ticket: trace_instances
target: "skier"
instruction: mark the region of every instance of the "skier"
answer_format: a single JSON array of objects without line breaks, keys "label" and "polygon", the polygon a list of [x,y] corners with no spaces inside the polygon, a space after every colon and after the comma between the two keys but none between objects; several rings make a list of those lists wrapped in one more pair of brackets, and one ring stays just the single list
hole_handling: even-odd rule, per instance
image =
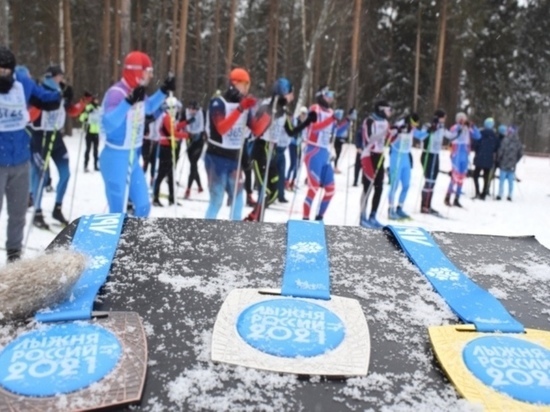
[{"label": "skier", "polygon": [[44,220],[41,205],[43,191],[50,175],[46,158],[51,158],[55,164],[58,171],[59,179],[56,190],[55,206],[51,217],[64,225],[69,224],[62,212],[62,202],[67,189],[70,176],[68,151],[64,143],[62,131],[64,127],[67,113],[72,117],[79,116],[91,98],[85,97],[77,104],[72,105],[73,93],[72,87],[64,83],[64,73],[60,66],[54,65],[47,68],[41,84],[45,88],[52,91],[60,91],[63,95],[63,103],[58,109],[49,111],[41,110],[33,105],[30,110],[33,120],[30,126],[32,137],[31,149],[33,154],[32,171],[31,175],[34,204],[33,224],[37,227],[48,230],[49,226]]},{"label": "skier", "polygon": [[86,147],[84,157],[84,171],[88,173],[88,165],[90,156],[90,152],[93,146],[94,168],[95,171],[99,171],[98,156],[99,134],[100,124],[99,101],[96,96],[88,96],[92,97],[92,101],[88,103],[79,118],[80,122],[83,123],[85,131]]},{"label": "skier", "polygon": [[154,74],[151,60],[146,54],[139,51],[132,51],[125,57],[123,65],[122,78],[107,90],[102,103],[101,133],[106,145],[100,155],[100,169],[105,185],[105,190],[110,213],[119,213],[126,212],[127,202],[132,201],[135,217],[148,217],[151,207],[144,173],[139,164],[140,153],[143,139],[145,119],[146,114],[153,114],[162,104],[169,92],[175,90],[175,77],[169,76],[165,79],[159,90],[149,97],[145,93],[145,89]]},{"label": "skier", "polygon": [[191,101],[186,111],[185,119],[194,119],[193,123],[188,123],[187,130],[189,137],[187,141],[187,154],[190,165],[190,169],[185,198],[189,200],[192,183],[195,181],[197,183],[199,193],[203,192],[203,188],[201,182],[198,170],[198,162],[202,154],[205,140],[204,139],[204,117],[203,112],[197,101]]},{"label": "skier", "polygon": [[515,169],[517,164],[523,155],[523,150],[522,145],[518,138],[515,130],[511,127],[504,131],[505,125],[500,125],[498,131],[504,135],[503,139],[497,153],[497,157],[500,169],[499,184],[499,193],[496,199],[501,200],[504,195],[504,182],[508,181],[508,193],[507,200],[512,201],[515,178]]},{"label": "skier", "polygon": [[[290,136],[289,147],[290,165],[286,177],[285,186],[287,190],[295,190],[295,182],[299,165],[301,161],[302,144],[304,131],[295,136]],[[293,121],[293,128],[306,120],[308,112],[308,107],[302,106],[299,110],[298,116]]]},{"label": "skier", "polygon": [[262,221],[264,210],[279,197],[279,169],[277,163],[277,155],[276,146],[279,141],[288,139],[291,122],[287,106],[294,98],[292,85],[287,78],[279,78],[274,82],[272,96],[263,100],[255,114],[258,123],[263,125],[259,133],[253,131],[253,135],[257,137],[252,152],[253,168],[259,191],[258,201],[253,211],[244,219],[250,221]]},{"label": "skier", "polygon": [[[471,140],[480,140],[480,133],[477,127],[469,122],[466,114],[462,112],[456,113],[456,124],[450,129],[456,135],[451,142],[451,162],[452,164],[451,179],[444,202],[448,206],[455,205],[453,206],[462,207],[459,201],[462,191],[463,182],[467,175],[469,162],[470,146]],[[452,204],[450,199],[453,192],[455,193],[455,198]]]},{"label": "skier", "polygon": [[[378,229],[382,228],[382,224],[376,219],[377,210],[379,206],[383,190],[384,172],[384,152],[385,146],[389,139],[396,131],[390,132],[388,119],[391,115],[391,106],[384,100],[380,100],[374,104],[374,112],[363,121],[362,128],[362,135],[363,147],[361,155],[361,162],[363,173],[362,179],[363,189],[360,202],[360,224],[362,227]],[[367,204],[372,188],[374,192],[371,205],[371,211],[367,219]]]},{"label": "skier", "polygon": [[[419,130],[419,117],[417,113],[412,113],[396,123],[398,134],[392,139],[390,155],[390,188],[388,198],[389,207],[388,218],[391,220],[397,220],[408,219],[411,217],[402,210],[408,193],[411,177],[411,150],[413,142],[413,138],[420,140],[424,140],[428,135],[427,130]],[[397,206],[395,208],[395,197],[399,183],[401,183],[401,190]]]},{"label": "skier", "polygon": [[[495,160],[499,144],[499,140],[494,131],[494,119],[490,117],[484,120],[484,128],[480,131],[481,138],[473,143],[473,147],[475,151],[474,164],[475,167],[473,175],[475,190],[475,195],[474,199],[484,200],[489,193],[490,184],[494,174]],[[484,183],[482,193],[479,189],[479,183],[478,181],[481,171],[483,171],[483,179]]]},{"label": "skier", "polygon": [[215,95],[210,101],[207,119],[207,130],[208,144],[205,156],[205,165],[208,179],[210,199],[206,214],[206,219],[215,219],[222,205],[225,191],[232,193],[236,192],[236,198],[232,200],[233,204],[231,220],[242,220],[243,199],[241,175],[241,169],[239,163],[245,138],[250,130],[254,130],[258,127],[249,110],[256,105],[256,99],[248,94],[250,86],[250,77],[248,72],[242,68],[234,68],[229,75],[229,86],[223,95]]},{"label": "skier", "polygon": [[334,113],[337,120],[334,125],[333,129],[334,139],[334,147],[336,155],[334,161],[334,173],[338,174],[342,172],[338,168],[338,163],[342,150],[343,145],[347,142],[349,134],[351,123],[351,119],[350,117],[353,112],[353,108],[348,115],[349,116],[344,117],[344,111],[341,109],[336,109]]},{"label": "skier", "polygon": [[176,139],[181,140],[189,136],[185,130],[188,125],[195,121],[192,117],[190,121],[182,121],[178,122],[177,113],[182,104],[173,96],[169,96],[165,102],[165,110],[161,117],[161,125],[159,129],[160,138],[158,142],[158,148],[159,152],[158,159],[158,171],[154,182],[153,199],[153,205],[159,207],[163,206],[159,199],[160,191],[160,186],[165,177],[167,180],[169,188],[169,205],[175,204],[174,181],[175,154],[177,150],[176,143]]},{"label": "skier", "polygon": [[311,208],[312,204],[318,190],[323,187],[325,192],[320,204],[319,210],[315,217],[315,220],[322,220],[327,209],[334,194],[335,189],[334,180],[334,171],[330,162],[331,131],[336,120],[333,110],[330,107],[334,99],[334,92],[327,87],[323,85],[316,94],[316,103],[310,107],[306,120],[294,128],[291,133],[295,136],[307,127],[306,144],[304,159],[307,173],[307,181],[308,189],[303,206],[303,220],[310,220]]},{"label": "skier", "polygon": [[[278,201],[281,203],[288,203],[288,201],[285,197],[285,190],[287,187],[285,179],[286,163],[286,153],[288,148],[290,144],[290,137],[288,133],[284,130],[278,130],[278,140],[276,143],[276,162],[278,177],[278,185],[277,189],[278,195]],[[291,117],[287,115],[286,117],[287,121],[292,122]]]},{"label": "skier", "polygon": [[428,130],[429,134],[428,138],[423,141],[423,149],[420,160],[422,165],[425,181],[422,191],[421,204],[421,213],[440,216],[439,212],[432,208],[431,204],[434,188],[439,171],[439,156],[443,143],[444,138],[451,140],[456,135],[445,128],[446,115],[445,111],[441,109],[437,109],[434,113],[433,119]]},{"label": "skier", "polygon": [[16,60],[14,55],[7,47],[0,46],[0,111],[10,114],[0,118],[0,209],[5,195],[7,204],[8,218],[5,248],[6,248],[8,263],[17,260],[21,257],[29,189],[30,169],[30,140],[25,128],[29,120],[29,115],[27,107],[31,101],[37,107],[43,110],[54,110],[59,107],[62,96],[59,90],[49,91],[38,85],[27,75],[21,71],[15,72]]}]

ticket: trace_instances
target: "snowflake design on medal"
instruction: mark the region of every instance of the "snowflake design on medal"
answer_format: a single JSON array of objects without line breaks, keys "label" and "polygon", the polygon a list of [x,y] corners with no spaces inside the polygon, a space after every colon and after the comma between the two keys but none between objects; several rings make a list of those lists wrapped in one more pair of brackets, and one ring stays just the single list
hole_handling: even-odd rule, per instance
[{"label": "snowflake design on medal", "polygon": [[460,275],[456,272],[451,269],[444,267],[440,267],[438,268],[432,268],[427,272],[427,276],[434,278],[441,281],[450,281],[455,282],[459,280]]},{"label": "snowflake design on medal", "polygon": [[298,242],[289,247],[293,258],[296,261],[315,262],[315,256],[310,256],[317,254],[323,250],[322,245],[317,242]]},{"label": "snowflake design on medal", "polygon": [[91,269],[98,269],[109,263],[109,261],[105,256],[101,255],[97,255],[97,256],[92,257],[89,262],[88,268]]}]

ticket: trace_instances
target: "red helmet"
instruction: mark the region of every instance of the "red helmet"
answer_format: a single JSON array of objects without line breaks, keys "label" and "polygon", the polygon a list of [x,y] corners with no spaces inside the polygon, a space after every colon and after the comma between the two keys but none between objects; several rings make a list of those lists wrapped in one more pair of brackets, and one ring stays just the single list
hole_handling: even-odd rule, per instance
[{"label": "red helmet", "polygon": [[143,78],[145,70],[152,70],[152,64],[151,60],[148,55],[142,52],[138,51],[131,51],[126,57],[124,61],[122,76],[125,81],[132,89],[138,86]]}]

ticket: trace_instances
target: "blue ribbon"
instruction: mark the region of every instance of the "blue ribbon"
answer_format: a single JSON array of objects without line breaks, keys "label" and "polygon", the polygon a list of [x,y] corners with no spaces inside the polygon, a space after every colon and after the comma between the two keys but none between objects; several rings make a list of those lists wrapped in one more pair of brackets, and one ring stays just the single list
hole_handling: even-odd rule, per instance
[{"label": "blue ribbon", "polygon": [[111,266],[112,260],[116,251],[125,215],[121,214],[102,214],[81,217],[72,241],[72,246],[74,250],[81,252],[89,257],[90,261],[87,267],[71,291],[69,299],[46,311],[41,311],[35,315],[36,320],[42,322],[49,322],[90,319],[95,298],[99,290],[106,280]]},{"label": "blue ribbon", "polygon": [[495,297],[475,283],[457,268],[453,264],[445,255],[428,232],[419,227],[399,226],[390,225],[386,227],[395,237],[406,254],[428,279],[436,290],[445,300],[456,314],[466,323],[473,323],[479,332],[493,332],[522,333],[524,329],[523,325],[513,318],[500,302]]},{"label": "blue ribbon", "polygon": [[324,226],[323,222],[317,222],[289,220],[287,224],[287,251],[285,269],[283,276],[281,295],[288,296],[330,300],[330,276]]}]

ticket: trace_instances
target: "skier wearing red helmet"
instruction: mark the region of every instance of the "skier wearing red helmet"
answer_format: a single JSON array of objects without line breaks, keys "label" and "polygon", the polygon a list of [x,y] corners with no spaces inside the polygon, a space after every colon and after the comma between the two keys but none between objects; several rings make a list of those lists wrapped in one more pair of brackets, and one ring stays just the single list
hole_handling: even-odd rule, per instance
[{"label": "skier wearing red helmet", "polygon": [[105,146],[100,156],[100,170],[105,184],[105,188],[110,213],[124,213],[130,200],[133,204],[135,217],[148,217],[151,207],[145,175],[139,164],[140,155],[145,125],[145,116],[154,113],[162,104],[170,92],[175,90],[175,78],[169,75],[158,90],[150,96],[146,96],[145,89],[153,77],[153,68],[151,60],[144,52],[134,51],[127,55],[124,61],[121,80],[108,89],[102,103],[101,134],[105,142]]}]

